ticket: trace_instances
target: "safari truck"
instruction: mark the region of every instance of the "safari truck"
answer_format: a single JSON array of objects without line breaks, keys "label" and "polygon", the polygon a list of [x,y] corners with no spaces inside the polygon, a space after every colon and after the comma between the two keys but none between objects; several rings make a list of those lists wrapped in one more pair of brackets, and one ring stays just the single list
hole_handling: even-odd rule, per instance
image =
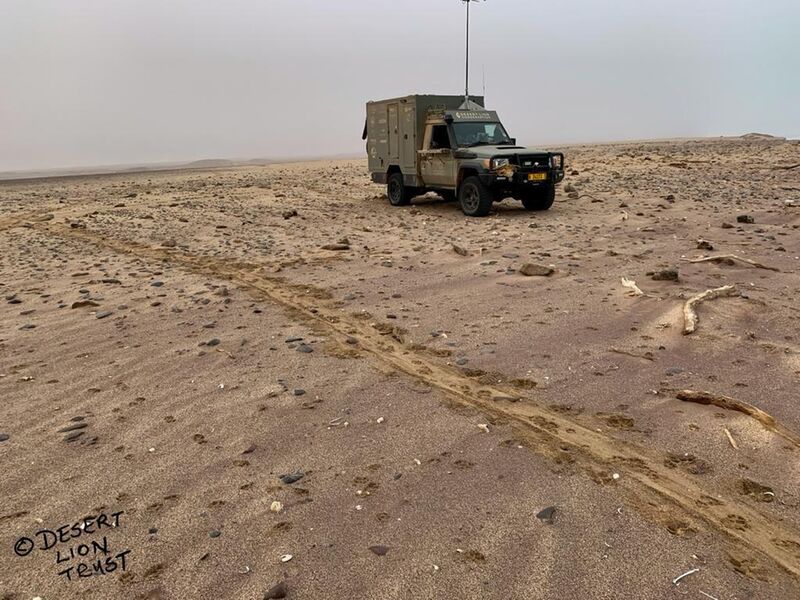
[{"label": "safari truck", "polygon": [[466,101],[464,96],[413,95],[405,97],[367,103],[367,117],[363,137],[367,142],[367,150],[372,182],[387,184],[387,195],[392,206],[408,205],[414,197],[433,190],[447,200],[458,200],[465,215],[477,217],[486,216],[494,203],[510,197],[521,200],[526,210],[548,210],[555,200],[555,186],[564,178],[564,157],[562,153],[544,151],[518,146],[505,130],[496,112],[483,108],[484,97],[473,97]]}]

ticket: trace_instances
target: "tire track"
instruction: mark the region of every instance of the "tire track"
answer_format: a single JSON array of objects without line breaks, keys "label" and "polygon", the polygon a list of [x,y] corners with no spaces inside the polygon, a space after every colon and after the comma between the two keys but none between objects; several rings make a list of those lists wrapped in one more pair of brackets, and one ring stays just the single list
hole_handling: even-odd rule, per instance
[{"label": "tire track", "polygon": [[[344,347],[353,348],[344,341],[349,337],[357,337],[358,349],[383,367],[387,366],[441,391],[457,404],[476,408],[499,420],[510,423],[521,438],[538,453],[580,466],[596,481],[622,487],[638,510],[663,522],[689,527],[686,519],[702,522],[723,534],[730,544],[732,565],[755,565],[746,572],[757,577],[761,571],[755,557],[765,558],[800,580],[800,534],[793,529],[732,498],[723,499],[706,492],[697,480],[664,465],[664,455],[594,430],[567,415],[540,405],[513,387],[483,384],[457,370],[438,363],[422,350],[408,346],[393,328],[375,326],[362,317],[347,315],[326,291],[292,284],[264,274],[262,265],[188,254],[176,249],[157,247],[110,237],[89,230],[56,223],[38,221],[31,226],[36,230],[62,238],[81,242],[120,254],[157,262],[166,262],[194,273],[227,281],[260,300],[267,300],[282,306],[294,317],[313,326]],[[611,478],[612,473],[622,474],[619,480]]]}]

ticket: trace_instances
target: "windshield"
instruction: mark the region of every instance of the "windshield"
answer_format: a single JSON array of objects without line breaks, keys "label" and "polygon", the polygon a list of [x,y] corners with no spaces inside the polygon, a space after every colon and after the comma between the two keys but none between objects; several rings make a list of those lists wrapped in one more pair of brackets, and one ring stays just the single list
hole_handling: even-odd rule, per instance
[{"label": "windshield", "polygon": [[453,124],[456,141],[458,147],[467,147],[481,145],[504,145],[511,144],[511,140],[500,122],[458,122]]}]

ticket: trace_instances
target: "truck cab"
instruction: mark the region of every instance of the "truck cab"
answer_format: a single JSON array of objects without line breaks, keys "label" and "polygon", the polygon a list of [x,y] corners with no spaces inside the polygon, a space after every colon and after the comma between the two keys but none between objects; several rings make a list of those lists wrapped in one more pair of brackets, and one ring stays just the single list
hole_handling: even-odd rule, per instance
[{"label": "truck cab", "polygon": [[[463,212],[469,216],[486,216],[490,211],[493,203],[511,197],[522,201],[527,210],[548,210],[555,200],[555,187],[564,177],[564,154],[518,146],[515,139],[510,137],[495,111],[487,110],[477,102],[464,102],[463,97],[431,96],[412,96],[407,98],[367,104],[368,117],[364,133],[373,181],[387,184],[387,195],[392,205],[406,205],[416,196],[428,191],[435,191],[447,199],[458,199]],[[394,110],[389,106],[393,101],[397,104]]]}]

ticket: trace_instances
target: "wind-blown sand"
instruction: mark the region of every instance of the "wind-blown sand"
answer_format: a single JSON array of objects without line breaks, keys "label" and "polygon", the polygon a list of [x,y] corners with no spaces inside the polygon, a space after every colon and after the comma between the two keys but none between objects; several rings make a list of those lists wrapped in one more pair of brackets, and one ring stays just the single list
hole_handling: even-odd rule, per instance
[{"label": "wind-blown sand", "polygon": [[[368,178],[365,161],[331,161],[222,170],[110,175],[0,184],[0,507],[0,599],[260,599],[264,597],[358,599],[634,599],[649,598],[786,599],[800,596],[800,409],[797,402],[800,379],[800,167],[800,143],[766,138],[582,146],[567,148],[568,175],[551,212],[529,213],[509,199],[487,219],[469,219],[434,195],[394,209]],[[684,336],[684,303],[694,294],[730,285],[735,293],[699,304],[697,332]],[[117,525],[67,528],[53,549],[50,531],[102,513]],[[682,401],[681,390],[709,391],[712,404]],[[96,559],[117,561],[113,572],[85,577]],[[555,269],[551,276],[522,276],[525,262]],[[689,262],[696,258],[732,254],[760,265],[734,260]],[[678,281],[654,280],[648,273],[678,270]],[[644,294],[630,295],[621,278],[633,279]]]}]

